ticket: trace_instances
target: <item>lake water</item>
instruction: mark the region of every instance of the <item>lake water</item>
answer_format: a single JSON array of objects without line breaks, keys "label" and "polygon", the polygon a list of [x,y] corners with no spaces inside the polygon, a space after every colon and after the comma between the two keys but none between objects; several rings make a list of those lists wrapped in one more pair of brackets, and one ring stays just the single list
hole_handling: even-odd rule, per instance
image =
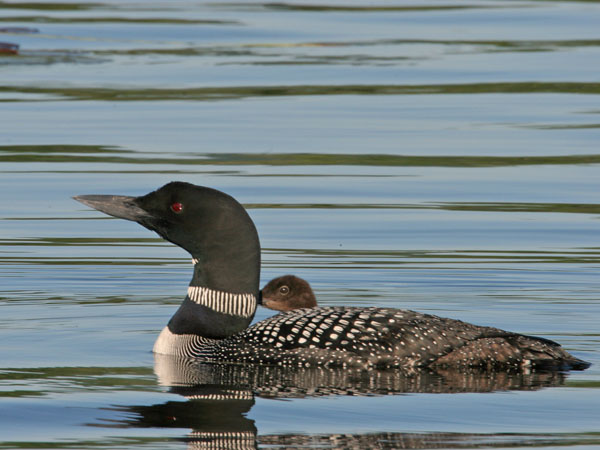
[{"label": "lake water", "polygon": [[[600,3],[592,1],[353,1],[262,3],[254,2],[120,1],[0,3],[0,41],[20,45],[19,55],[0,54],[0,448],[128,449],[179,448],[543,448],[600,446]],[[563,374],[475,374],[403,377],[394,372],[364,374],[321,371],[284,373],[273,370],[178,366],[179,362],[155,361],[150,348],[183,297],[192,272],[189,255],[134,223],[108,218],[70,199],[79,193],[142,195],[174,179],[221,189],[244,203],[257,225],[263,249],[262,282],[289,272],[310,280],[322,305],[371,305],[411,309],[553,339],[593,366],[586,371]],[[257,321],[271,314],[259,308]]]}]

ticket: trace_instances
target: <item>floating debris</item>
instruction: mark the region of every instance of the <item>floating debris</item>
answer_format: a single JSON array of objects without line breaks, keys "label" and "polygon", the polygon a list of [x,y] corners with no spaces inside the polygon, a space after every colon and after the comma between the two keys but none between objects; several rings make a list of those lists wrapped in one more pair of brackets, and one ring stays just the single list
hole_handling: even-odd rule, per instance
[{"label": "floating debris", "polygon": [[0,54],[9,54],[14,55],[18,54],[19,46],[18,44],[9,43],[5,42],[0,42]]},{"label": "floating debris", "polygon": [[0,33],[7,33],[22,34],[26,34],[39,33],[39,30],[35,28],[23,27],[0,27]]}]

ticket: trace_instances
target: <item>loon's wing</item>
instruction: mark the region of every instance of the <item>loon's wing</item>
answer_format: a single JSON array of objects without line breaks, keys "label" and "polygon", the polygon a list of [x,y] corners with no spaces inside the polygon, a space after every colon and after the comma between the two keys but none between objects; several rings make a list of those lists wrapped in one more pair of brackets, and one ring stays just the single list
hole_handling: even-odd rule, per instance
[{"label": "loon's wing", "polygon": [[214,350],[216,357],[225,355],[229,358],[240,363],[254,363],[284,366],[310,366],[379,368],[392,367],[409,369],[427,367],[478,367],[486,369],[507,367],[584,368],[581,364],[587,364],[571,356],[557,344],[546,339],[526,336],[490,327],[482,327],[460,321],[412,311],[386,308],[334,307],[318,307],[294,310],[274,316],[257,323],[243,332],[219,342]]}]

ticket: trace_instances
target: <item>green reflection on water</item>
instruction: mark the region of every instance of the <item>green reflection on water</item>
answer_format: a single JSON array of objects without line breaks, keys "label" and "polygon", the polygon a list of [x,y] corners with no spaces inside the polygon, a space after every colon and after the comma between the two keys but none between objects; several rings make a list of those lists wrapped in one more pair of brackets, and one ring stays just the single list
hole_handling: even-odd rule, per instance
[{"label": "green reflection on water", "polygon": [[191,24],[195,25],[202,24],[212,24],[225,25],[240,24],[234,21],[198,19],[165,18],[147,17],[86,17],[68,18],[44,16],[16,16],[4,17],[0,16],[0,21],[5,22],[44,23],[129,23],[134,24],[138,23],[161,24]]},{"label": "green reflection on water", "polygon": [[568,213],[600,214],[600,204],[538,203],[481,202],[442,202],[438,203],[433,202],[424,204],[393,204],[369,203],[357,204],[305,203],[283,204],[269,203],[243,204],[247,209],[425,209],[429,210],[434,209],[453,211],[509,212]]},{"label": "green reflection on water", "polygon": [[[374,47],[424,45],[435,45],[453,48],[453,53],[466,53],[482,51],[486,53],[501,52],[528,52],[551,51],[566,48],[600,47],[600,40],[592,39],[557,40],[444,40],[428,39],[378,39],[359,41],[334,41],[255,43],[234,45],[192,46],[181,48],[146,48],[95,50],[91,52],[95,55],[126,55],[130,56],[145,55],[200,56],[217,56],[234,57],[247,56],[259,59],[244,64],[289,64],[308,63],[312,64],[353,63],[362,61],[369,62],[380,62],[412,60],[425,58],[425,55],[417,57],[396,55],[392,56],[370,55],[369,53],[342,55],[335,53],[339,48],[362,47]],[[306,49],[310,50],[315,48],[331,48],[335,52],[325,55],[317,55],[312,52],[301,54],[293,54],[295,59],[281,60],[281,57],[289,56],[290,50],[295,51]],[[276,61],[264,61],[270,57],[276,57]],[[243,62],[237,61],[230,64],[242,64]],[[266,49],[273,50],[267,54]]]},{"label": "green reflection on water", "polygon": [[[41,368],[8,368],[0,369],[0,383],[10,388],[12,382],[17,389],[13,390],[4,390],[0,393],[0,397],[6,397],[15,396],[19,397],[30,396],[47,395],[52,392],[63,391],[71,392],[73,388],[86,389],[94,389],[109,387],[113,390],[125,389],[130,390],[147,390],[147,386],[156,386],[157,382],[152,367],[43,367]],[[23,383],[14,383],[20,381],[26,381],[33,389],[23,389]],[[37,390],[41,385],[45,386],[43,392]]]},{"label": "green reflection on water", "polygon": [[[265,254],[303,255],[311,257],[310,266],[325,266],[333,268],[344,266],[355,268],[358,264],[363,270],[372,267],[380,271],[382,264],[387,267],[414,264],[416,260],[420,263],[446,264],[454,264],[460,260],[460,264],[501,263],[577,263],[598,263],[600,259],[600,249],[590,248],[568,251],[495,250],[466,250],[456,249],[445,251],[413,250],[367,250],[307,249],[300,249],[262,248]],[[299,267],[297,260],[290,263],[293,267]],[[280,267],[285,263],[277,261],[276,267]]]},{"label": "green reflection on water", "polygon": [[39,237],[41,238],[19,239],[4,240],[0,241],[0,245],[8,245],[19,246],[23,245],[48,246],[66,246],[73,245],[78,246],[82,245],[89,246],[136,246],[140,245],[147,246],[165,246],[165,241],[161,239],[151,238],[121,238],[117,237],[107,238],[98,237],[88,238],[75,238],[71,237],[67,238],[55,237]]},{"label": "green reflection on water", "polygon": [[[63,87],[0,86],[0,92],[58,95],[75,100],[120,101],[211,100],[253,97],[327,95],[382,95],[437,94],[546,93],[600,94],[600,83],[564,82],[506,82],[502,83],[479,83],[424,85],[296,85],[284,86],[244,86],[160,89],[156,88],[124,89],[83,87],[79,88]],[[4,101],[19,101],[11,98]]]},{"label": "green reflection on water", "polygon": [[70,449],[75,450],[99,448],[100,449],[116,449],[120,450],[132,448],[171,449],[169,448],[182,449],[181,441],[165,437],[123,437],[107,436],[97,440],[85,440],[73,439],[58,441],[0,441],[0,449]]},{"label": "green reflection on water", "polygon": [[231,2],[227,3],[215,4],[221,6],[238,7],[246,9],[252,8],[257,9],[292,11],[332,12],[390,12],[394,11],[399,12],[453,10],[493,8],[500,8],[505,6],[495,5],[478,4],[466,5],[408,5],[404,6],[390,5],[354,5],[312,4],[305,4],[278,2],[252,3],[242,3]]},{"label": "green reflection on water", "polygon": [[[435,264],[454,264],[458,262],[462,264],[497,263],[561,263],[565,264],[596,263],[600,262],[600,248],[588,247],[562,251],[522,250],[476,250],[450,249],[442,251],[422,250],[384,250],[331,249],[263,248],[263,253],[267,258],[264,265],[269,266],[268,255],[299,255],[311,258],[305,267],[322,266],[337,268],[344,266],[353,269],[358,265],[364,269],[370,268],[379,269],[382,264],[388,267],[412,264],[416,261]],[[94,257],[60,256],[44,257],[37,255],[19,255],[0,255],[0,263],[5,264],[64,265],[131,266],[158,266],[189,265],[189,259],[184,257],[137,257],[133,258],[128,256]],[[51,245],[58,246],[116,246],[120,247],[133,246],[153,247],[171,245],[158,238],[150,238],[146,240],[134,238],[108,238],[104,240],[93,238],[85,239],[53,238],[57,243],[49,244],[37,239],[9,239],[0,241],[0,245],[7,247],[17,247],[26,246],[35,247]],[[294,267],[300,267],[295,259],[289,263]],[[285,262],[277,261],[275,268],[283,266]],[[113,297],[101,301],[116,301]]]},{"label": "green reflection on water", "polygon": [[185,153],[170,157],[152,157],[145,153],[111,147],[97,146],[50,145],[30,146],[0,146],[0,162],[27,163],[31,162],[54,163],[110,163],[154,165],[234,165],[301,166],[363,166],[446,167],[495,167],[533,165],[596,164],[600,163],[600,154],[547,156],[426,156],[381,154],[336,154],[314,153]]},{"label": "green reflection on water", "polygon": [[490,211],[513,212],[544,212],[600,214],[600,204],[580,204],[558,203],[511,203],[489,202],[459,202],[455,203],[438,203],[440,209],[448,210],[467,211]]},{"label": "green reflection on water", "polygon": [[556,124],[546,125],[542,124],[524,125],[520,125],[521,128],[526,128],[548,130],[555,130],[578,129],[591,129],[600,128],[600,124],[593,123],[595,124]]},{"label": "green reflection on water", "polygon": [[11,152],[13,151],[25,154],[30,153],[47,153],[51,154],[56,153],[67,154],[74,153],[72,154],[101,153],[105,154],[116,153],[121,153],[128,152],[114,147],[106,146],[84,145],[21,145],[19,146],[0,146],[0,152]]},{"label": "green reflection on water", "polygon": [[24,9],[58,11],[71,11],[88,10],[107,6],[106,4],[96,3],[52,3],[30,2],[17,3],[15,2],[2,2],[0,4],[0,9]]}]

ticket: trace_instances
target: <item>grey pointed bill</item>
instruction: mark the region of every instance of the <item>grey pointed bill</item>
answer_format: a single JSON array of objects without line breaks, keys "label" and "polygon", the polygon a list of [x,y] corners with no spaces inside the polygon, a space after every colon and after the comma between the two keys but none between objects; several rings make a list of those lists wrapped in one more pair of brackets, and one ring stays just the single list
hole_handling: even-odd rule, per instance
[{"label": "grey pointed bill", "polygon": [[113,195],[79,195],[72,198],[99,211],[115,217],[138,222],[143,219],[149,217],[148,212],[138,206],[135,201],[137,197]]}]

